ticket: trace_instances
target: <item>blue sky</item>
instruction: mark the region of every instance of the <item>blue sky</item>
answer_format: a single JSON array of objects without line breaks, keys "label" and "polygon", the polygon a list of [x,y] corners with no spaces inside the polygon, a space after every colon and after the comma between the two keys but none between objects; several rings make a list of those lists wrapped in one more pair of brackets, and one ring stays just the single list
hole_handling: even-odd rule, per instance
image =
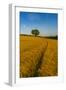
[{"label": "blue sky", "polygon": [[34,29],[38,29],[40,31],[40,35],[43,36],[53,36],[57,35],[58,27],[58,14],[54,13],[43,13],[29,12],[20,12],[20,35],[21,33],[24,34],[31,34],[31,30]]}]

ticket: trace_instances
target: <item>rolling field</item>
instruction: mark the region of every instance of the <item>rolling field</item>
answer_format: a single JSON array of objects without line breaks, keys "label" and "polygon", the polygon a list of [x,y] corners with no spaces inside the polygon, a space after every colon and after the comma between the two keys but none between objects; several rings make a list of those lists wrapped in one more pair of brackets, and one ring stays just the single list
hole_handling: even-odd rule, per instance
[{"label": "rolling field", "polygon": [[57,76],[58,74],[58,51],[57,51],[58,49],[57,40],[53,39],[44,38],[36,37],[28,36],[24,36],[20,35],[20,78],[25,77],[35,77],[50,76]]}]

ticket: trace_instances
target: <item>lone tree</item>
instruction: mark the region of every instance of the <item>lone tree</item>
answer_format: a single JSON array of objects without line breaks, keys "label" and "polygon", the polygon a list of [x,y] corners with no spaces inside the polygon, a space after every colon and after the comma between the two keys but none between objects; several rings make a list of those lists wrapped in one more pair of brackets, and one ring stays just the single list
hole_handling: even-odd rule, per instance
[{"label": "lone tree", "polygon": [[38,29],[33,29],[31,32],[35,37],[39,35],[40,33]]}]

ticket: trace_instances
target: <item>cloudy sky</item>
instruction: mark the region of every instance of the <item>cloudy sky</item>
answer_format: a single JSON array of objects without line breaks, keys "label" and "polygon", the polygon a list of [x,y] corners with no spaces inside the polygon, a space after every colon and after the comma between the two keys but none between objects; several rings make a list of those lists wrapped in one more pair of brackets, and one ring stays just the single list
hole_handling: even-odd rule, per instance
[{"label": "cloudy sky", "polygon": [[31,34],[31,30],[34,29],[38,29],[40,31],[40,35],[43,36],[53,36],[57,35],[58,27],[58,15],[55,13],[43,13],[29,12],[20,12],[20,18],[19,16],[20,20],[19,18],[20,22],[20,35],[21,33],[24,34]]}]

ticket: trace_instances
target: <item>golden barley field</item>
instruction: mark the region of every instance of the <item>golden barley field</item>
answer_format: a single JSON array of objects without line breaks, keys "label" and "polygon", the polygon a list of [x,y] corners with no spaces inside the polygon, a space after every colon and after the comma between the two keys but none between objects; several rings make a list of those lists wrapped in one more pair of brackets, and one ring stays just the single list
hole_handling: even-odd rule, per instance
[{"label": "golden barley field", "polygon": [[57,76],[58,74],[58,45],[57,40],[53,39],[44,38],[31,36],[24,36],[20,35],[20,78],[25,77],[40,77],[53,76]]}]

